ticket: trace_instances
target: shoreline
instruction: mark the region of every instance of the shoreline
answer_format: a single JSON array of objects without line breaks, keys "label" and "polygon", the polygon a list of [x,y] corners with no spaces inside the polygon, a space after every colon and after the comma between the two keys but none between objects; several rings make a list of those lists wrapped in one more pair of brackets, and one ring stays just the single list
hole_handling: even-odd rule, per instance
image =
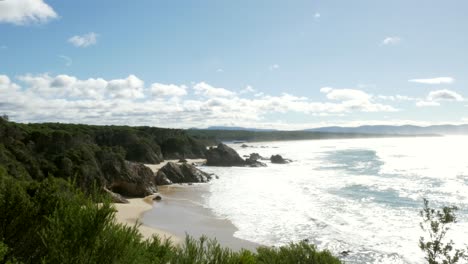
[{"label": "shoreline", "polygon": [[[138,230],[144,239],[148,239],[155,235],[159,236],[162,239],[169,239],[176,247],[184,244],[186,234],[196,239],[205,236],[210,239],[215,239],[223,246],[235,250],[247,249],[255,251],[261,245],[256,243],[241,239],[234,236],[235,232],[238,230],[230,220],[216,217],[210,209],[203,206],[203,195],[208,192],[208,184],[201,184],[185,185],[177,184],[162,186],[158,186],[158,193],[153,194],[143,198],[128,198],[129,204],[113,203],[117,211],[115,216],[117,222],[129,226],[133,226],[138,224]],[[144,164],[148,167],[155,173],[161,168],[169,162],[181,163],[176,160],[166,160],[158,164]],[[194,164],[204,164],[206,159],[187,159],[187,163]],[[162,197],[162,201],[152,201],[156,194]]]},{"label": "shoreline", "polygon": [[164,230],[148,226],[143,223],[142,220],[144,213],[152,209],[153,209],[153,198],[157,195],[155,194],[148,196],[144,198],[132,198],[128,199],[129,203],[127,204],[115,203],[113,204],[117,211],[115,215],[116,222],[125,225],[129,226],[133,226],[138,225],[137,227],[140,233],[144,239],[148,239],[155,235],[159,236],[162,239],[170,239],[174,245],[178,245],[182,244],[183,240],[182,238]]},{"label": "shoreline", "polygon": [[203,206],[204,194],[208,193],[209,184],[194,184],[192,185],[175,185],[159,186],[159,192],[163,199],[154,203],[154,210],[146,211],[143,218],[146,225],[159,229],[164,230],[179,237],[185,237],[186,234],[196,239],[205,235],[208,239],[215,239],[221,246],[236,250],[246,249],[254,251],[261,245],[256,243],[235,237],[234,234],[238,229],[229,219],[217,217],[212,210]]}]

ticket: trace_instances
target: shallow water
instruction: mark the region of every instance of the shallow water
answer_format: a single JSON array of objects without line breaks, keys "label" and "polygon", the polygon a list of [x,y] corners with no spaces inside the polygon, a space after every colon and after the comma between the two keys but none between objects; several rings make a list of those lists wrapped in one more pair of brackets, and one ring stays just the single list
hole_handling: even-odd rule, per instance
[{"label": "shallow water", "polygon": [[220,178],[209,184],[208,192],[203,193],[201,203],[212,210],[217,217],[229,219],[238,230],[234,233],[235,237],[267,245],[281,245],[293,241],[308,239],[323,249],[328,249],[337,254],[346,250],[352,251],[345,259],[346,263],[421,263],[423,256],[418,247],[418,239],[423,234],[419,227],[420,218],[418,213],[422,206],[422,197],[428,198],[433,206],[456,205],[460,208],[458,222],[449,233],[455,241],[467,242],[468,230],[468,137],[453,137],[398,138],[300,141],[249,143],[250,148],[241,148],[238,144],[231,145],[242,155],[255,152],[267,157],[273,154],[280,154],[295,161],[284,165],[270,164],[265,168],[237,168],[203,167],[204,171],[216,173]]}]

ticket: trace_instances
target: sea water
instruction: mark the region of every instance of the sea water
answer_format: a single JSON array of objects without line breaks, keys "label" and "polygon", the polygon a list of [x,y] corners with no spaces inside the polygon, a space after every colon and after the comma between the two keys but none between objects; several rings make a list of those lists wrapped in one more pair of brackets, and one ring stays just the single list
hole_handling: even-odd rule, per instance
[{"label": "sea water", "polygon": [[204,206],[210,208],[217,217],[228,219],[237,227],[235,237],[266,245],[277,246],[306,239],[321,249],[327,249],[338,255],[345,250],[350,254],[342,257],[348,263],[422,263],[424,257],[418,246],[418,239],[424,234],[419,225],[421,221],[419,213],[423,205],[423,198],[427,198],[433,207],[454,205],[459,207],[458,222],[452,226],[449,235],[454,241],[468,243],[468,137],[458,136],[441,137],[354,139],[246,143],[250,146],[244,149],[238,144],[230,144],[241,156],[256,152],[265,157],[277,154],[294,161],[288,164],[272,164],[267,162],[268,167],[256,168],[228,167],[202,167],[204,171],[214,173],[220,177],[209,184],[209,191],[203,195]]}]

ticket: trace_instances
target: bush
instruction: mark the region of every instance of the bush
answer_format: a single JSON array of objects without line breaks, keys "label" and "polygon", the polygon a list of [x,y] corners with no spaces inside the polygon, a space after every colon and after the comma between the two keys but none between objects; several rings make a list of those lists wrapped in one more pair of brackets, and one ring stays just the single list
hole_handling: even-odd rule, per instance
[{"label": "bush", "polygon": [[455,212],[459,209],[455,206],[449,207],[443,207],[442,210],[437,210],[429,207],[429,203],[427,199],[424,199],[424,206],[420,213],[423,220],[420,224],[422,230],[428,233],[428,239],[420,236],[419,247],[425,253],[426,257],[425,257],[429,264],[454,264],[459,262],[462,258],[466,258],[465,251],[461,249],[455,249],[453,240],[445,241],[445,237],[450,228],[451,224],[456,222],[456,217]]}]

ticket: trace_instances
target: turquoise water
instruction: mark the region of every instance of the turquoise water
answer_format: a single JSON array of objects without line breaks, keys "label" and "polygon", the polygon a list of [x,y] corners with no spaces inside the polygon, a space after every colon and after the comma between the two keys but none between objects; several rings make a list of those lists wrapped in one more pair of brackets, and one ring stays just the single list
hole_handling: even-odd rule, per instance
[{"label": "turquoise water", "polygon": [[456,205],[462,209],[458,212],[460,220],[449,234],[454,240],[467,242],[468,228],[468,137],[436,137],[432,138],[400,138],[303,141],[252,143],[250,148],[242,148],[238,145],[231,145],[242,155],[255,152],[268,157],[273,154],[280,154],[295,161],[285,165],[270,164],[265,168],[231,168],[203,167],[205,171],[216,173],[220,178],[209,184],[209,191],[203,197],[204,205],[212,210],[218,217],[229,219],[238,229],[236,237],[267,245],[277,245],[308,239],[323,249],[328,249],[337,254],[346,250],[352,251],[345,259],[347,263],[421,263],[423,256],[418,247],[418,239],[423,234],[419,227],[419,213],[423,197],[429,198],[433,206]]}]

